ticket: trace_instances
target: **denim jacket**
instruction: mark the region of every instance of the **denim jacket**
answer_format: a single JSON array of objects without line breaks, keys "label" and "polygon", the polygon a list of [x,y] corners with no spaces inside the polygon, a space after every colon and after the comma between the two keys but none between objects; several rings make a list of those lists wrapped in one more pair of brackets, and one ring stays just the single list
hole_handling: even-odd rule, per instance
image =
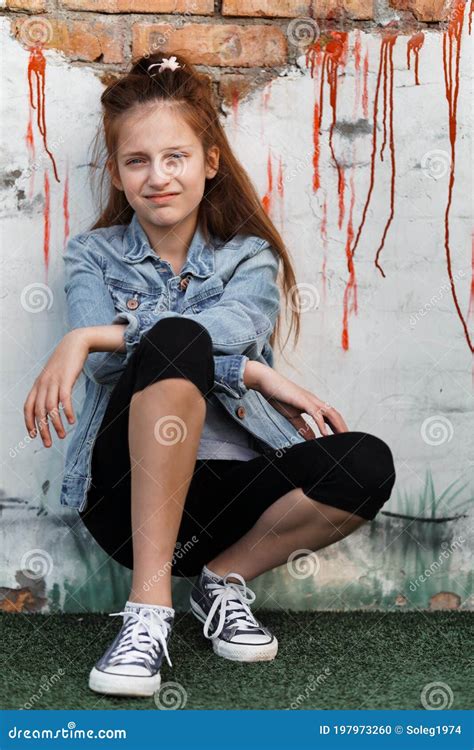
[{"label": "denim jacket", "polygon": [[[247,388],[243,381],[244,366],[249,359],[273,366],[273,352],[269,342],[281,302],[276,281],[279,260],[267,241],[256,236],[237,234],[228,243],[211,236],[207,242],[198,224],[180,274],[176,276],[168,261],[162,260],[150,246],[147,236],[134,213],[130,224],[97,229],[76,235],[69,240],[63,257],[65,265],[65,287],[69,327],[74,328],[127,323],[124,335],[126,352],[91,352],[84,363],[85,397],[67,449],[60,504],[84,510],[87,503],[87,492],[91,484],[91,467],[93,446],[113,388],[142,335],[163,317],[181,316],[196,320],[209,331],[213,344],[215,378],[213,392],[231,417],[253,435],[263,454],[304,441],[304,437],[256,390]],[[179,286],[184,277],[188,282]]]}]

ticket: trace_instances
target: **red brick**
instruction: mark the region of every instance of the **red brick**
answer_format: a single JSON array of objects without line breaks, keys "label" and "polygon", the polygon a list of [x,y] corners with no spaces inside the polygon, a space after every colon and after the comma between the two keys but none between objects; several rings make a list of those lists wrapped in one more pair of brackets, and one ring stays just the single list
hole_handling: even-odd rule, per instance
[{"label": "red brick", "polygon": [[374,16],[374,0],[310,0],[306,2],[299,0],[223,0],[222,14],[234,16],[251,16],[305,18],[310,17],[324,19],[340,18],[342,16],[354,20],[371,20]]},{"label": "red brick", "polygon": [[238,102],[245,100],[252,92],[261,90],[279,75],[276,68],[262,68],[258,74],[232,73],[223,74],[220,78],[219,83],[219,95],[223,102],[230,107]]},{"label": "red brick", "polygon": [[223,0],[222,9],[222,15],[239,16],[252,16],[256,17],[260,16],[273,17],[292,17],[307,16],[308,10],[308,3],[301,0]]},{"label": "red brick", "polygon": [[11,10],[22,10],[37,13],[46,11],[46,0],[6,0],[6,7]]},{"label": "red brick", "polygon": [[409,11],[414,15],[417,20],[427,22],[433,22],[445,20],[449,14],[449,0],[391,0],[391,5],[397,10],[404,10]]},{"label": "red brick", "polygon": [[287,41],[282,31],[274,25],[252,25],[240,26],[232,24],[189,24],[177,29],[168,24],[154,24],[136,23],[133,28],[133,55],[135,59],[143,55],[152,53],[159,50],[165,53],[181,52],[187,55],[192,63],[213,66],[238,66],[242,67],[283,65],[287,60]]},{"label": "red brick", "polygon": [[59,3],[63,7],[72,10],[78,10],[111,13],[125,13],[129,12],[144,13],[186,13],[190,15],[212,15],[214,11],[214,0],[63,0]]},{"label": "red brick", "polygon": [[374,17],[374,0],[312,0],[312,14],[314,18],[327,20],[344,18],[345,17],[351,20],[372,20]]},{"label": "red brick", "polygon": [[[41,19],[45,27],[45,38],[43,47],[47,49],[53,48],[64,52],[69,58],[90,61],[100,60],[106,63],[121,63],[125,61],[124,48],[124,30],[122,26],[116,23],[106,23],[95,20],[89,21],[64,21],[45,16]],[[24,25],[30,22],[30,18],[23,18],[13,20],[12,26],[15,34],[24,47],[35,46],[29,40],[29,27]]]}]

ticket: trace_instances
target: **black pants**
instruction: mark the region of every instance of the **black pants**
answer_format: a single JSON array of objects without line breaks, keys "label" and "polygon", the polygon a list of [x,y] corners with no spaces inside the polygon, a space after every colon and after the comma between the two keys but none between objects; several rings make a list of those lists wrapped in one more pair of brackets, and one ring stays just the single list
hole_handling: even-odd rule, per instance
[{"label": "black pants", "polygon": [[[389,497],[395,480],[395,471],[391,452],[386,443],[376,436],[362,432],[346,432],[317,438],[247,460],[197,460],[186,498],[173,561],[172,574],[179,576],[197,575],[202,566],[245,534],[268,507],[289,491],[300,487],[309,498],[372,520]],[[213,388],[214,370],[211,339],[206,329],[195,321],[184,318],[167,318],[160,321],[143,336],[113,390],[94,446],[92,458],[92,484],[88,494],[88,506],[79,514],[87,528],[105,552],[127,568],[133,569],[130,457],[128,442],[129,405],[133,394],[162,379],[179,377],[191,380],[206,398]]]}]

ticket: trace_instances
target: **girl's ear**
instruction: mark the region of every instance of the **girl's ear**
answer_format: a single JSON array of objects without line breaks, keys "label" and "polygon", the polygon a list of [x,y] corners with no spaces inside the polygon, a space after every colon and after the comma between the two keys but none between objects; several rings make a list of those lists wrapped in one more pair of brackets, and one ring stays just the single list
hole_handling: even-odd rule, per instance
[{"label": "girl's ear", "polygon": [[219,158],[220,152],[218,146],[213,146],[208,149],[207,153],[206,168],[206,178],[211,179],[217,174],[219,165]]},{"label": "girl's ear", "polygon": [[112,185],[117,189],[123,191],[123,186],[119,176],[115,161],[114,159],[109,159],[107,162],[107,168],[110,174]]}]

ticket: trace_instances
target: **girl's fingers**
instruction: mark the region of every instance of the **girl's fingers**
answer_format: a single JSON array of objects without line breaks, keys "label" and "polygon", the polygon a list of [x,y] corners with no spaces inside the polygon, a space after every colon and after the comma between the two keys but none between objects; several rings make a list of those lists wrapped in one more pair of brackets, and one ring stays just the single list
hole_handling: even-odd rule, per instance
[{"label": "girl's fingers", "polygon": [[38,428],[45,447],[51,447],[52,442],[49,428],[46,405],[46,390],[44,388],[39,391],[35,405],[35,415],[37,426]]},{"label": "girl's fingers", "polygon": [[74,411],[73,411],[71,395],[71,390],[63,386],[60,390],[60,400],[63,406],[64,413],[69,422],[72,423],[75,421]]},{"label": "girl's fingers", "polygon": [[348,428],[342,417],[336,409],[329,404],[321,402],[319,402],[317,412],[322,415],[324,421],[328,423],[334,433],[347,432]]},{"label": "girl's fingers", "polygon": [[327,429],[320,408],[315,412],[308,412],[313,418],[317,424],[322,436],[328,435]]},{"label": "girl's fingers", "polygon": [[52,384],[49,388],[46,401],[46,408],[50,419],[59,437],[65,437],[65,431],[62,422],[58,404],[59,400],[58,391],[59,393],[58,384]]},{"label": "girl's fingers", "polygon": [[333,431],[338,433],[343,432],[347,432],[348,428],[341,415],[334,409],[330,409],[330,410],[326,412],[325,418],[329,423]]},{"label": "girl's fingers", "polygon": [[31,437],[36,437],[37,434],[36,429],[34,417],[34,413],[37,390],[34,386],[28,395],[24,405],[24,419],[27,431]]}]

